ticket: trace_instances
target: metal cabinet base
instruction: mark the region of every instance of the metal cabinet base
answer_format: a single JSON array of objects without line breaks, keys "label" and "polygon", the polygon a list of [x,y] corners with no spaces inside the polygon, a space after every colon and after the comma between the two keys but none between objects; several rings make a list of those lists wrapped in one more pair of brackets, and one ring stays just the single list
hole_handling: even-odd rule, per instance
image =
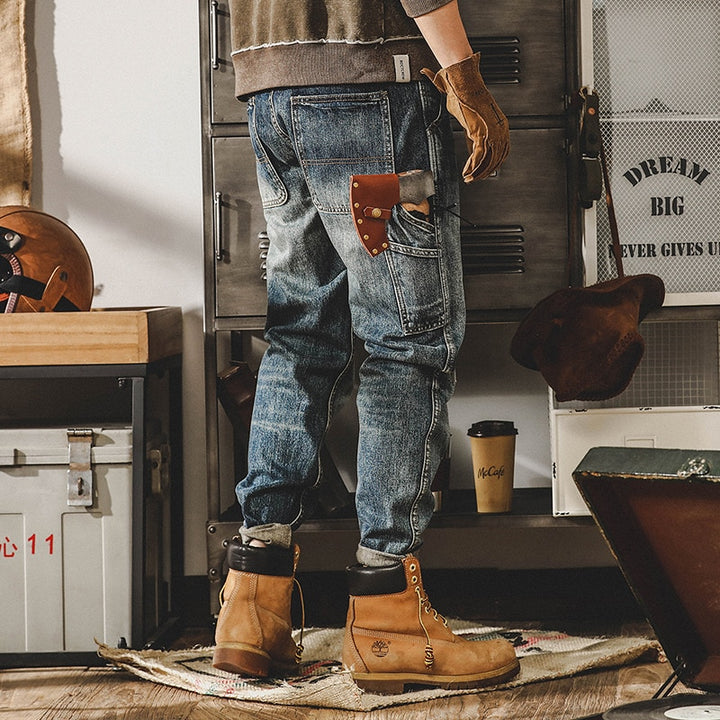
[{"label": "metal cabinet base", "polygon": [[[550,488],[526,488],[515,491],[511,515],[480,515],[474,512],[474,496],[468,497],[461,491],[453,491],[457,498],[453,511],[436,514],[426,532],[421,556],[424,569],[500,568],[524,570],[614,566],[614,561],[592,519],[588,517],[555,518],[550,513]],[[298,573],[337,572],[354,563],[359,534],[355,517],[306,521],[293,537],[301,547],[301,556]],[[207,531],[211,614],[219,612],[218,594],[226,571],[225,559],[227,539],[238,533],[238,523],[226,522],[208,522]]]}]

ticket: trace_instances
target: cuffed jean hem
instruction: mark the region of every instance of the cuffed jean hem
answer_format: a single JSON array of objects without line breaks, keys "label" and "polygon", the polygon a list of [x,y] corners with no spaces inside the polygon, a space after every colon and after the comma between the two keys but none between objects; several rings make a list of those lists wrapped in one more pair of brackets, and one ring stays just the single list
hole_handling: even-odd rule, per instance
[{"label": "cuffed jean hem", "polygon": [[370,567],[386,567],[394,565],[402,561],[405,555],[397,555],[376,550],[359,545],[356,552],[356,559],[359,564]]},{"label": "cuffed jean hem", "polygon": [[292,546],[292,530],[290,525],[273,523],[269,524],[259,525],[249,528],[242,526],[239,530],[243,543],[248,543],[252,540],[258,540],[271,545],[287,549]]}]

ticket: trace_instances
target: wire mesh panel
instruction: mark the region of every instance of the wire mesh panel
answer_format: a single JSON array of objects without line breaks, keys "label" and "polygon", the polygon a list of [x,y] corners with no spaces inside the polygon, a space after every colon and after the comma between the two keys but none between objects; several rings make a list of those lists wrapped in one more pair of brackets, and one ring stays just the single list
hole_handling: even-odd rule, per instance
[{"label": "wire mesh panel", "polygon": [[[593,0],[593,56],[594,86],[600,98],[601,125],[607,152],[611,183],[626,274],[652,273],[662,276],[669,294],[717,293],[720,289],[720,197],[718,185],[720,181],[720,3],[714,0]],[[597,280],[613,278],[616,273],[610,252],[611,239],[605,204],[597,204]]]},{"label": "wire mesh panel", "polygon": [[593,50],[594,86],[600,96],[604,113],[614,115],[669,114],[675,117],[688,115],[720,117],[720,4],[715,0],[593,0]]},{"label": "wire mesh panel", "polygon": [[[720,287],[720,191],[720,120],[663,119],[659,120],[618,119],[611,117],[601,123],[609,159],[610,179],[626,274],[649,272],[662,276],[668,293],[713,292]],[[615,266],[610,253],[611,239],[605,203],[598,203],[597,248],[598,279],[605,280],[615,276]]]},{"label": "wire mesh panel", "polygon": [[646,322],[641,324],[639,329],[645,341],[645,352],[643,358],[626,390],[617,396],[605,401],[587,401],[553,402],[556,409],[584,409],[713,406],[720,406],[720,363],[719,346],[720,334],[717,321],[678,321],[674,322]]}]

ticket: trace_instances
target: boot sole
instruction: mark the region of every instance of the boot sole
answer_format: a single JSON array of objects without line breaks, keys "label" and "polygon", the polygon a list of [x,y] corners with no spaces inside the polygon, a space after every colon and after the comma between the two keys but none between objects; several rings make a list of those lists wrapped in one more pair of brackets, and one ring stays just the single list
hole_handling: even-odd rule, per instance
[{"label": "boot sole", "polygon": [[508,665],[485,673],[478,673],[467,675],[447,675],[443,676],[420,673],[352,673],[352,677],[358,687],[365,691],[377,694],[403,694],[406,685],[418,685],[431,686],[449,690],[460,689],[469,689],[499,684],[515,676],[520,670],[519,660]]},{"label": "boot sole", "polygon": [[271,661],[270,655],[259,648],[243,643],[222,643],[215,646],[212,664],[214,668],[237,674],[255,677],[267,677],[270,671]]}]

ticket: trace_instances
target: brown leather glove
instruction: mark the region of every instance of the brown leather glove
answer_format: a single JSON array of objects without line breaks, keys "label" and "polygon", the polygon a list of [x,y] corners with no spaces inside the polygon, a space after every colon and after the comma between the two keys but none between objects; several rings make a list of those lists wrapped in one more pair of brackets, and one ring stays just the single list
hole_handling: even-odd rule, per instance
[{"label": "brown leather glove", "polygon": [[421,72],[428,77],[439,90],[447,95],[446,105],[449,112],[458,120],[465,130],[470,155],[463,170],[463,178],[466,183],[485,178],[498,169],[509,153],[510,144],[508,120],[487,88],[479,70],[480,52],[435,73],[426,68]]}]

